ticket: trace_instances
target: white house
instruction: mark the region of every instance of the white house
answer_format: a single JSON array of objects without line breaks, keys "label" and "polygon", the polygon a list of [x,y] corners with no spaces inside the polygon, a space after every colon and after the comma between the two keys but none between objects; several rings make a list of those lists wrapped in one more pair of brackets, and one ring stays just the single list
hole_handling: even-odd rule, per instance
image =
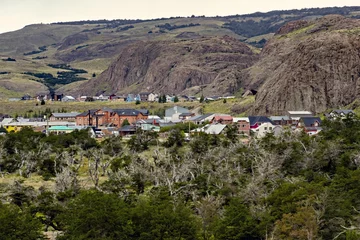
[{"label": "white house", "polygon": [[278,136],[282,133],[283,127],[276,125],[271,124],[273,123],[267,122],[262,124],[255,130],[254,131],[255,133],[258,138],[262,138],[262,137],[266,136],[267,133],[272,133],[276,136]]},{"label": "white house", "polygon": [[158,101],[158,96],[159,98],[158,94],[150,93],[148,96],[148,100],[149,102],[153,102]]},{"label": "white house", "polygon": [[71,96],[64,96],[62,99],[63,102],[72,102],[77,100],[73,97]]}]

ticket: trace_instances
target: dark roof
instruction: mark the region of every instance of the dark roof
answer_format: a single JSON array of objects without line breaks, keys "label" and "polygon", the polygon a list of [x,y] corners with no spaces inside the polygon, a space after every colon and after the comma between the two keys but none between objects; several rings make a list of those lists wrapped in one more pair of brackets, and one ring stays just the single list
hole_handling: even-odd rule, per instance
[{"label": "dark roof", "polygon": [[316,122],[319,122],[317,123],[321,124],[321,119],[318,117],[301,117],[300,120],[301,121],[304,123],[305,127],[312,127],[314,126],[310,126],[312,125]]},{"label": "dark roof", "polygon": [[354,114],[354,111],[352,110],[335,110],[331,111],[334,112],[338,114],[341,114],[342,113],[346,115],[350,113]]},{"label": "dark roof", "polygon": [[144,115],[149,115],[149,111],[146,109],[138,109],[138,111],[142,113]]},{"label": "dark roof", "polygon": [[86,111],[76,116],[79,117],[83,117],[88,115],[89,113],[90,110],[90,115],[94,116],[92,115],[94,115],[97,110],[98,112],[98,109],[93,109]]},{"label": "dark roof", "polygon": [[146,115],[143,111],[132,109],[115,109],[112,111],[116,113],[120,116],[136,116],[140,114],[145,115]]},{"label": "dark roof", "polygon": [[192,112],[188,113],[182,113],[178,116],[190,116],[194,114],[195,113],[190,113]]},{"label": "dark roof", "polygon": [[119,132],[134,132],[136,131],[136,127],[132,125],[128,125],[121,127],[119,130]]},{"label": "dark roof", "polygon": [[264,116],[249,116],[249,121],[251,126],[255,125],[257,123],[268,123],[266,122],[273,124],[274,124],[268,117]]}]

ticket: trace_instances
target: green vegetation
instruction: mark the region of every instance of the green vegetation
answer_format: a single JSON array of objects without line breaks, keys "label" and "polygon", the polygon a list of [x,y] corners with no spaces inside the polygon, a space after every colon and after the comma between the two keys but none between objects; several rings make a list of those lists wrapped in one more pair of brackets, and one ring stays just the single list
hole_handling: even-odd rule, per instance
[{"label": "green vegetation", "polygon": [[43,47],[39,47],[39,50],[29,52],[22,54],[25,56],[33,55],[41,53],[47,51],[47,47],[45,46],[41,46]]},{"label": "green vegetation", "polygon": [[[0,136],[0,231],[2,239],[38,239],[43,231],[56,231],[60,233],[58,239],[251,239],[266,239],[266,235],[278,239],[359,239],[360,233],[360,195],[360,171],[358,162],[360,138],[360,119],[356,117],[332,122],[324,121],[323,130],[319,135],[311,137],[303,133],[285,133],[277,138],[270,134],[261,139],[251,139],[249,145],[241,143],[234,127],[230,126],[224,135],[216,136],[197,133],[186,143],[182,129],[176,128],[169,130],[167,140],[161,142],[157,133],[138,131],[128,142],[118,137],[112,137],[99,142],[91,138],[87,131],[76,131],[70,134],[46,136],[26,128],[18,132]],[[28,185],[32,179],[40,183]],[[44,180],[39,181],[38,175]]]}]

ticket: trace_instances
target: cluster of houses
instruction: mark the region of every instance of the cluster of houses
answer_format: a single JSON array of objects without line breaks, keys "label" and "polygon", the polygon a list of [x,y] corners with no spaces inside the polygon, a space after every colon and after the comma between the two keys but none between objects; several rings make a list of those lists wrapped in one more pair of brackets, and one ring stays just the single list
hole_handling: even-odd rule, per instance
[{"label": "cluster of houses", "polygon": [[[68,133],[78,129],[90,129],[94,137],[102,137],[108,135],[117,135],[126,136],[135,134],[137,129],[141,129],[145,131],[154,131],[159,132],[161,128],[171,126],[180,123],[190,123],[200,126],[191,130],[189,134],[196,134],[201,132],[209,134],[222,134],[229,125],[236,126],[238,133],[244,136],[253,136],[261,138],[268,133],[272,133],[276,136],[281,134],[284,130],[297,131],[304,131],[310,135],[314,135],[318,133],[322,130],[321,123],[321,119],[308,111],[289,111],[287,115],[281,116],[260,116],[234,117],[230,115],[217,113],[212,113],[201,115],[195,113],[186,108],[178,106],[174,106],[165,110],[165,116],[162,118],[154,115],[150,115],[148,110],[144,109],[114,109],[106,108],[89,110],[82,113],[75,112],[65,113],[53,113],[49,118],[31,119],[2,117],[0,124],[7,132],[18,131],[25,127],[31,127],[38,131],[49,133],[60,134]],[[343,118],[356,114],[352,110],[334,110],[325,116],[330,119]]]},{"label": "cluster of houses", "polygon": [[[10,101],[31,100],[44,101],[50,100],[57,101],[69,102],[100,101],[109,101],[132,102],[137,102],[135,101],[144,102],[158,102],[160,97],[165,98],[164,102],[175,102],[176,97],[180,101],[184,102],[187,101],[197,101],[201,99],[199,97],[183,95],[179,96],[166,94],[162,95],[154,93],[146,92],[141,93],[137,94],[115,95],[117,94],[106,95],[102,94],[98,96],[81,96],[75,97],[68,95],[60,94],[56,94],[51,96],[45,95],[41,95],[34,97],[29,95],[25,95],[20,98],[9,98]],[[226,98],[226,99],[235,98],[234,96],[210,96],[203,99],[205,100],[214,101]]]}]

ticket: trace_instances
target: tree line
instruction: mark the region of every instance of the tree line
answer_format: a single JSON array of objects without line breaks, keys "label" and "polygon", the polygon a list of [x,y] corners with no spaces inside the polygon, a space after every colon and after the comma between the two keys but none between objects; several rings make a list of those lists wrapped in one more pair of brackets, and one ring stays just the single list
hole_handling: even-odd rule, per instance
[{"label": "tree line", "polygon": [[246,144],[242,142],[235,126],[230,126],[223,136],[196,134],[186,141],[184,133],[186,127],[169,129],[166,138],[159,138],[159,133],[139,131],[127,141],[119,137],[110,137],[101,142],[97,142],[89,136],[87,131],[76,131],[69,134],[48,136],[26,129],[0,137],[0,178],[15,173],[24,179],[40,176],[46,181],[54,184],[53,188],[41,187],[37,190],[19,180],[9,185],[0,184],[0,236],[4,239],[38,239],[44,231],[58,231],[60,239],[347,239],[359,239],[360,235],[360,149],[360,119],[356,117],[337,121],[324,121],[322,132],[316,136],[286,131],[279,137],[269,134],[261,139],[251,139]]}]

